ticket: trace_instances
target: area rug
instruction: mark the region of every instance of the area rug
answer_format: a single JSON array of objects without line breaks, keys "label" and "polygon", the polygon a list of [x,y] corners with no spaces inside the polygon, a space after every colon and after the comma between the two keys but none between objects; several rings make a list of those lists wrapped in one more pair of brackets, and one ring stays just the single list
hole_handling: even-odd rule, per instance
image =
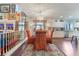
[{"label": "area rug", "polygon": [[53,51],[46,51],[42,50],[38,51],[33,51],[33,45],[30,44],[24,49],[24,53],[23,51],[22,56],[64,56],[64,54],[59,50],[55,44],[49,44],[49,45],[52,50]]}]

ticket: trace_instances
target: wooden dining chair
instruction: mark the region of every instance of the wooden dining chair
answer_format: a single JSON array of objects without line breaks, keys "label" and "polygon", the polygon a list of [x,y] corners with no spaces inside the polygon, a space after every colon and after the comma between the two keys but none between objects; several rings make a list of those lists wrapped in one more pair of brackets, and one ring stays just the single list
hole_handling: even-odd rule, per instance
[{"label": "wooden dining chair", "polygon": [[29,44],[33,44],[35,38],[32,34],[32,32],[28,29],[27,28],[26,33],[28,38],[27,43]]},{"label": "wooden dining chair", "polygon": [[52,39],[53,33],[53,28],[52,30],[48,30],[47,33],[46,37],[47,39],[47,43],[52,43]]}]

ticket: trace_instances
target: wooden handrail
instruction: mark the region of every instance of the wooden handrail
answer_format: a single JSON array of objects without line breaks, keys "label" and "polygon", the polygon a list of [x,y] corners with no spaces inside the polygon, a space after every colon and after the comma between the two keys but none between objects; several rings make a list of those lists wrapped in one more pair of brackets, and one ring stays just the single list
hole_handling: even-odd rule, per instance
[{"label": "wooden handrail", "polygon": [[[20,34],[21,36],[20,32],[23,32],[24,34],[24,31],[14,31],[16,32],[12,32],[0,33],[0,55],[4,55],[4,53],[8,52],[8,51],[12,49],[10,48],[13,48],[20,40],[21,37]],[[15,34],[16,34],[16,35],[15,36]]]}]

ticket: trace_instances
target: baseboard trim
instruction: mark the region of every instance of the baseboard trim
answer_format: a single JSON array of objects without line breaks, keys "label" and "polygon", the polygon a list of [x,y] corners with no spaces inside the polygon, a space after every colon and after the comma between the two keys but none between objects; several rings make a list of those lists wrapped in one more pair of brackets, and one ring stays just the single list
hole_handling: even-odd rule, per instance
[{"label": "baseboard trim", "polygon": [[54,37],[51,39],[64,39],[64,37]]}]

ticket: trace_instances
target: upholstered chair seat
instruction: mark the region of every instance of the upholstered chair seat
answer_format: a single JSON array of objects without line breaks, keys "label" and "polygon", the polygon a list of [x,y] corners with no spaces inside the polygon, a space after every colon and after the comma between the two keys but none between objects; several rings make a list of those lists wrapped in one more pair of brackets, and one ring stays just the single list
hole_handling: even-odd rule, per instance
[{"label": "upholstered chair seat", "polygon": [[47,41],[47,43],[52,43],[52,40],[53,30],[48,30],[46,35]]},{"label": "upholstered chair seat", "polygon": [[31,31],[30,30],[26,30],[27,35],[28,39],[27,43],[29,44],[33,44],[34,42],[35,37],[33,36]]}]

